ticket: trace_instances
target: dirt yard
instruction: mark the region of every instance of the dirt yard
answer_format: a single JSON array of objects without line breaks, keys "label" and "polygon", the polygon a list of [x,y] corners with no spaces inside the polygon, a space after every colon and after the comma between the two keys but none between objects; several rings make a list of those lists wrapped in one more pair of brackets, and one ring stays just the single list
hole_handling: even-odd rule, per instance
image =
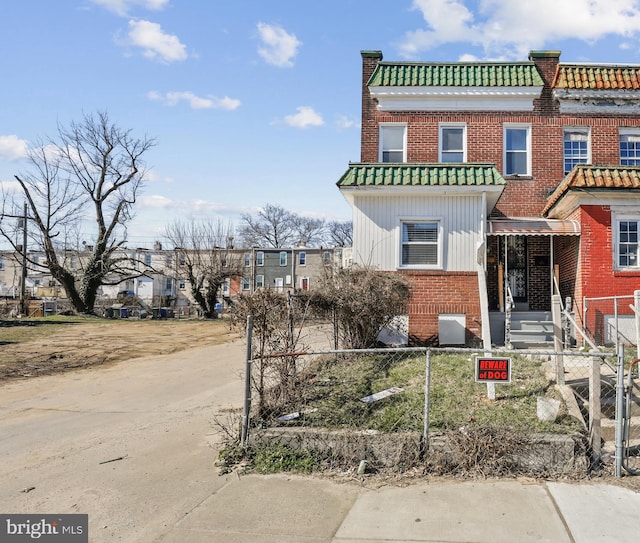
[{"label": "dirt yard", "polygon": [[224,343],[239,337],[237,333],[232,332],[227,321],[165,320],[139,320],[127,319],[117,320],[70,318],[66,320],[12,320],[0,321],[0,382],[12,379],[39,376],[112,363],[155,354],[168,354],[190,348]]}]

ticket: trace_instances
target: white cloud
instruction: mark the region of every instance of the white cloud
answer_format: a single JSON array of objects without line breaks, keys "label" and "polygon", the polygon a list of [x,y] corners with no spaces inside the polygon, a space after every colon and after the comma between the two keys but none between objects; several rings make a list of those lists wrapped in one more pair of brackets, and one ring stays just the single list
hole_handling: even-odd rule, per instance
[{"label": "white cloud", "polygon": [[139,200],[141,207],[147,209],[166,209],[171,208],[175,205],[173,201],[163,196],[159,195],[150,195],[148,196],[142,196]]},{"label": "white cloud", "polygon": [[28,153],[28,144],[26,140],[21,139],[15,135],[5,135],[7,136],[0,135],[0,158],[11,160],[15,160],[25,158]]},{"label": "white cloud", "polygon": [[343,115],[342,115],[334,122],[338,130],[346,130],[355,127],[360,123]]},{"label": "white cloud", "polygon": [[211,95],[204,97],[200,97],[189,91],[174,91],[163,94],[151,90],[147,95],[149,99],[163,102],[166,106],[174,106],[183,101],[188,103],[190,109],[215,109],[234,110],[238,108],[241,104],[240,100],[227,97],[221,98]]},{"label": "white cloud", "polygon": [[170,0],[90,0],[91,2],[104,8],[120,16],[126,16],[132,8],[139,6],[145,9],[156,11],[164,9],[168,4]]},{"label": "white cloud", "polygon": [[184,61],[187,57],[186,46],[180,42],[179,37],[164,32],[159,24],[144,20],[130,20],[128,39],[126,43],[133,46],[142,48],[144,56],[151,59],[167,62]]},{"label": "white cloud", "polygon": [[301,128],[306,128],[310,126],[320,126],[324,124],[324,121],[321,115],[316,112],[312,107],[306,106],[301,106],[297,108],[297,113],[285,117],[285,123],[292,127]]},{"label": "white cloud", "polygon": [[281,27],[277,25],[271,25],[260,22],[257,26],[262,44],[258,49],[258,54],[268,63],[280,67],[292,67],[294,58],[297,54],[299,46],[303,44],[298,40],[294,34],[289,34]]},{"label": "white cloud", "polygon": [[514,58],[526,58],[529,51],[565,39],[578,39],[594,42],[609,35],[615,35],[627,38],[638,37],[640,27],[640,0],[537,0],[533,2],[516,2],[512,0],[485,0],[480,3],[476,15],[466,6],[478,6],[477,2],[466,0],[413,0],[413,8],[420,11],[427,25],[427,29],[420,29],[406,33],[399,46],[402,55],[411,58],[423,51],[449,43],[468,43],[483,48],[485,56],[493,58],[507,57]]}]

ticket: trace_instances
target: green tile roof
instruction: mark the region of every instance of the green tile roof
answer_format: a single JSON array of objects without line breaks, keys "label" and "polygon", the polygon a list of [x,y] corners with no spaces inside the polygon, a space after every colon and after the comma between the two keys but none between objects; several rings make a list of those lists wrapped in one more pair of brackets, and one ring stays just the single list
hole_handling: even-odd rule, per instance
[{"label": "green tile roof", "polygon": [[489,86],[494,87],[542,87],[544,83],[533,62],[507,63],[411,63],[379,62],[368,82],[368,86],[410,86],[485,87]]},{"label": "green tile roof", "polygon": [[498,186],[505,185],[506,181],[492,164],[478,164],[466,163],[462,164],[422,163],[375,163],[369,164],[355,163],[349,165],[349,168],[336,184],[341,188],[352,187],[398,187],[419,186],[423,187],[464,186]]}]

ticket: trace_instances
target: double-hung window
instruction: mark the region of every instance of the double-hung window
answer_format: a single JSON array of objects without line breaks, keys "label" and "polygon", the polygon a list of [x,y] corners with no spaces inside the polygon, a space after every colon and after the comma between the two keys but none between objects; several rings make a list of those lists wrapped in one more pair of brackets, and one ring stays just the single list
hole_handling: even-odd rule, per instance
[{"label": "double-hung window", "polygon": [[256,253],[256,266],[264,266],[264,252],[260,251]]},{"label": "double-hung window", "polygon": [[299,255],[299,265],[303,266],[306,265],[306,252],[300,252]]},{"label": "double-hung window", "polygon": [[257,275],[256,278],[256,288],[263,288],[265,283],[264,282],[264,275]]},{"label": "double-hung window", "polygon": [[380,143],[380,154],[379,158],[380,162],[394,162],[392,163],[406,162],[406,134],[407,128],[405,124],[381,124],[379,133]]},{"label": "double-hung window", "polygon": [[283,251],[281,251],[279,255],[279,260],[280,266],[286,266],[287,264],[287,252]]},{"label": "double-hung window", "polygon": [[523,124],[505,124],[503,137],[504,139],[504,169],[503,174],[507,176],[514,175],[520,175],[531,176],[531,126]]},{"label": "double-hung window", "polygon": [[439,162],[446,163],[459,163],[466,162],[466,124],[455,123],[457,124],[441,124],[439,127]]},{"label": "double-hung window", "polygon": [[616,241],[615,245],[616,253],[616,268],[621,269],[637,269],[640,267],[639,252],[639,241],[640,217],[630,217],[618,216],[615,221],[616,229]]},{"label": "double-hung window", "polygon": [[401,254],[400,261],[401,267],[438,267],[440,264],[440,225],[439,221],[401,221]]},{"label": "double-hung window", "polygon": [[640,130],[636,129],[621,129],[619,137],[620,155],[620,165],[626,165],[636,166],[640,165]]},{"label": "double-hung window", "polygon": [[564,169],[564,174],[569,173],[576,164],[585,164],[590,162],[589,128],[565,128],[563,136],[563,147]]}]

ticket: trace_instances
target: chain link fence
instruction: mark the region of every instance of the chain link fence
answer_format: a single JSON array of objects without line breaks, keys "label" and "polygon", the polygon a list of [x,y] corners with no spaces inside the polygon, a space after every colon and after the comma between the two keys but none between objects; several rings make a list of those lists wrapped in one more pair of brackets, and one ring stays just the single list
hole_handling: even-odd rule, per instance
[{"label": "chain link fence", "polygon": [[616,357],[613,353],[522,351],[498,351],[486,352],[470,349],[420,348],[355,350],[321,350],[275,354],[249,360],[243,440],[252,444],[277,443],[293,448],[314,451],[326,466],[374,471],[415,469],[434,474],[531,475],[559,474],[577,476],[613,468],[613,458],[624,456],[631,473],[639,461],[640,427],[633,418],[638,407],[638,381],[628,370],[623,374],[630,378],[630,416],[623,448],[616,441],[617,386]]}]

